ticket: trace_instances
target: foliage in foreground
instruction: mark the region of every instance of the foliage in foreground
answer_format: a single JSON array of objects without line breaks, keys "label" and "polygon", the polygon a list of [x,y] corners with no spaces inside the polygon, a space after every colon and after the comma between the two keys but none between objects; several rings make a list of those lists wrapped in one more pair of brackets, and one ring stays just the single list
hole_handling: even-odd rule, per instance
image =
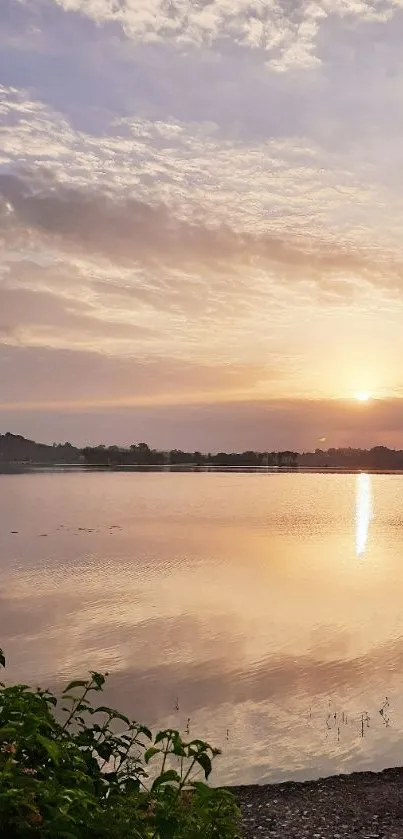
[{"label": "foliage in foreground", "polygon": [[[59,699],[47,690],[33,690],[24,685],[7,686],[0,682],[0,835],[12,839],[35,837],[54,839],[198,839],[235,839],[238,835],[238,811],[232,794],[226,790],[211,788],[197,778],[201,771],[206,781],[211,771],[211,762],[219,752],[201,740],[184,741],[177,730],[160,731],[154,738],[146,727],[105,706],[94,707],[89,696],[102,691],[105,677],[93,671],[88,681],[72,681]],[[5,666],[4,655],[0,649],[0,666]]]}]

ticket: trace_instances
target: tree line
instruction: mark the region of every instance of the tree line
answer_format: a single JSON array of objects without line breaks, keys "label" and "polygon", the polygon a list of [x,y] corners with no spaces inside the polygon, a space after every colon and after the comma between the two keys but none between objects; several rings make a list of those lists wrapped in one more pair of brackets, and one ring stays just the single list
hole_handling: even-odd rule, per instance
[{"label": "tree line", "polygon": [[179,466],[208,467],[256,467],[319,468],[336,468],[350,470],[403,470],[403,451],[390,449],[385,446],[376,446],[370,449],[352,448],[353,447],[321,449],[300,454],[295,451],[258,451],[203,453],[199,451],[185,451],[177,448],[167,451],[152,448],[145,442],[137,443],[127,447],[101,445],[78,448],[68,442],[50,445],[39,443],[8,432],[0,436],[0,464],[20,463],[49,465],[56,464],[86,464],[90,466],[120,467],[131,466]]},{"label": "tree line", "polygon": [[83,457],[88,465],[122,466],[137,465],[190,465],[198,467],[208,466],[247,467],[260,467],[264,466],[279,467],[296,467],[298,463],[298,453],[291,451],[267,452],[247,451],[240,453],[229,453],[223,452],[203,454],[199,451],[185,451],[178,449],[166,451],[151,448],[145,443],[138,443],[126,448],[115,446],[105,446],[87,447],[82,450]]}]

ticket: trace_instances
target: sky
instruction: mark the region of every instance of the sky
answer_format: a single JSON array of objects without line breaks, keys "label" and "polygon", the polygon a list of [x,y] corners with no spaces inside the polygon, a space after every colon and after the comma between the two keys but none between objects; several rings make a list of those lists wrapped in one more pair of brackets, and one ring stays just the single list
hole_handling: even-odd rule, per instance
[{"label": "sky", "polygon": [[[384,444],[403,448],[403,245],[400,226],[403,212],[403,52],[403,0],[59,0],[1,0],[0,13],[0,432],[10,431],[44,441],[129,444],[140,440],[161,448],[181,447],[206,451]],[[366,403],[353,399],[362,390],[373,397]]]}]

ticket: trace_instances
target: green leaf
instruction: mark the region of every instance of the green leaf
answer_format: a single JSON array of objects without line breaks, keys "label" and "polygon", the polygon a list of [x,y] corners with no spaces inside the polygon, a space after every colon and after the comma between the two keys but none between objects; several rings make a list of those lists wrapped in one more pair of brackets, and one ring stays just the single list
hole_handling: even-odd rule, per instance
[{"label": "green leaf", "polygon": [[16,736],[16,728],[11,725],[7,725],[1,728],[0,729],[0,742],[6,740],[8,740]]},{"label": "green leaf", "polygon": [[52,758],[53,762],[57,764],[59,763],[60,755],[60,748],[58,744],[54,741],[39,734],[37,736],[38,740],[51,758]]},{"label": "green leaf", "polygon": [[211,788],[208,785],[201,781],[195,781],[191,783],[191,786],[201,797],[206,798],[211,796],[212,792]]},{"label": "green leaf", "polygon": [[179,732],[176,731],[176,730],[169,729],[158,732],[155,738],[155,744],[162,741],[166,739],[168,740],[172,740],[175,736],[175,735],[179,736]]},{"label": "green leaf", "polygon": [[75,710],[75,714],[76,716],[78,712],[83,711],[87,711],[89,707],[90,707],[88,702],[85,700],[83,701],[78,703],[78,704]]},{"label": "green leaf", "polygon": [[180,783],[180,776],[176,771],[171,769],[163,773],[156,778],[153,783],[151,789],[152,792],[159,788],[160,786],[165,784]]},{"label": "green leaf", "polygon": [[126,723],[129,727],[131,725],[130,720],[128,717],[121,713],[116,711],[113,711],[113,719],[119,719]]},{"label": "green leaf", "polygon": [[212,770],[212,763],[210,757],[205,753],[201,753],[195,757],[196,762],[201,766],[204,771],[206,780],[209,776]]},{"label": "green leaf", "polygon": [[108,743],[104,741],[96,745],[96,750],[100,757],[104,760],[109,761],[113,753],[113,749]]},{"label": "green leaf", "polygon": [[137,792],[139,791],[140,787],[140,779],[128,778],[124,783],[124,788],[126,793]]},{"label": "green leaf", "polygon": [[190,741],[188,745],[194,747],[199,751],[204,751],[209,748],[208,744],[205,742],[199,739],[195,739],[191,741]]},{"label": "green leaf", "polygon": [[175,819],[164,817],[166,816],[161,816],[156,819],[157,824],[158,832],[160,839],[174,839],[177,827],[177,822]]},{"label": "green leaf", "polygon": [[72,833],[68,831],[58,831],[58,835],[59,839],[77,839],[77,834],[76,832]]},{"label": "green leaf", "polygon": [[114,710],[109,707],[105,706],[99,706],[93,710],[93,713],[105,713],[109,715],[109,716],[113,716],[114,712]]},{"label": "green leaf", "polygon": [[138,733],[141,734],[139,733],[144,734],[150,741],[152,738],[152,734],[150,730],[150,729],[145,726],[138,726]]},{"label": "green leaf", "polygon": [[[86,680],[75,680],[68,685],[60,703],[64,705],[66,723],[59,719],[59,703],[55,712],[56,697],[47,690],[14,685],[0,690],[0,812],[7,817],[6,832],[10,822],[19,834],[65,839],[76,839],[98,835],[122,837],[130,833],[133,839],[208,839],[235,839],[238,835],[239,814],[234,800],[229,793],[214,790],[195,779],[201,776],[200,767],[208,778],[216,751],[203,740],[185,741],[175,729],[160,731],[154,740],[149,729],[106,706],[101,706],[94,711],[86,698],[89,692],[101,690],[105,677],[95,672]],[[150,771],[148,765],[154,756],[159,769],[163,754],[167,756],[160,775]],[[20,823],[30,808],[37,819],[19,829]],[[182,788],[193,790],[188,796],[181,797]],[[92,713],[104,714],[96,723]],[[4,654],[0,651],[0,670],[4,663]],[[186,758],[186,767],[182,765],[181,758]]]},{"label": "green leaf", "polygon": [[149,747],[144,754],[144,760],[146,764],[148,764],[152,757],[157,754],[162,753],[162,749],[159,749],[155,747]]},{"label": "green leaf", "polygon": [[102,690],[102,688],[105,682],[105,677],[103,674],[93,671],[91,671],[92,681],[93,681],[95,686],[93,689],[98,691]]},{"label": "green leaf", "polygon": [[103,778],[109,783],[117,783],[118,781],[118,775],[116,771],[112,771],[110,772],[104,772],[103,774]]},{"label": "green leaf", "polygon": [[173,754],[177,755],[182,757],[186,755],[184,744],[179,734],[177,733],[172,737]]},{"label": "green leaf", "polygon": [[87,682],[82,680],[73,680],[73,681],[69,683],[63,692],[63,695],[65,695],[71,690],[77,687],[85,687],[87,686]]}]

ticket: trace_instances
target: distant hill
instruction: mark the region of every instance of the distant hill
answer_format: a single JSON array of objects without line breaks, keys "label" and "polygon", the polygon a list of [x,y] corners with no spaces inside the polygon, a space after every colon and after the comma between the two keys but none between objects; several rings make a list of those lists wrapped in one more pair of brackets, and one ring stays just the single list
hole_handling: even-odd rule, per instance
[{"label": "distant hill", "polygon": [[26,463],[45,464],[68,463],[76,463],[80,462],[81,456],[81,451],[68,443],[51,446],[44,444],[39,444],[22,436],[9,433],[2,435],[0,433],[0,463]]}]

